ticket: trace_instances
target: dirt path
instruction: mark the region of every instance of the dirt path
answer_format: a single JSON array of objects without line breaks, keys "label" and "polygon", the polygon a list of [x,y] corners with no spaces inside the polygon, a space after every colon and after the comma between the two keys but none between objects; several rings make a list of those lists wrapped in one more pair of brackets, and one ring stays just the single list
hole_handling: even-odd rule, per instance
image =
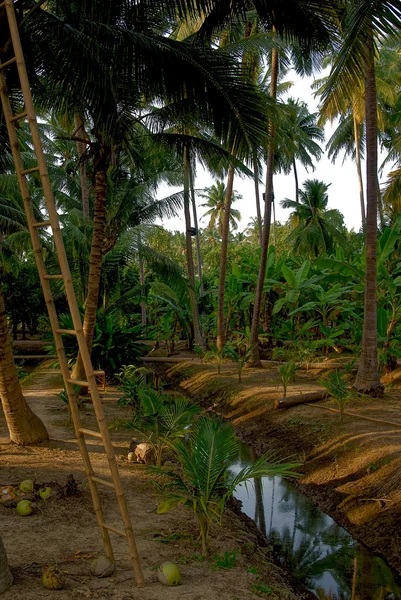
[{"label": "dirt path", "polygon": [[[265,368],[261,370],[250,369],[244,371],[242,384],[238,385],[236,372],[231,365],[224,365],[221,376],[217,375],[215,366],[209,365],[195,365],[185,361],[180,364],[170,365],[155,364],[154,367],[164,379],[194,399],[204,407],[208,407],[232,420],[241,438],[260,454],[273,449],[284,457],[298,458],[302,463],[302,477],[295,486],[350,532],[353,537],[387,560],[390,565],[401,573],[401,532],[398,526],[401,518],[401,428],[349,417],[341,424],[338,415],[318,407],[337,408],[332,399],[309,406],[300,404],[289,409],[273,410],[273,400],[282,396],[282,390],[277,371]],[[353,400],[347,410],[359,415],[401,424],[401,392],[398,384],[387,390],[384,398],[378,400],[366,399]],[[319,386],[317,381],[324,371],[303,372],[297,374],[296,382],[289,386],[288,395],[315,391]]]},{"label": "dirt path", "polygon": [[[16,582],[2,597],[6,600],[31,600],[56,596],[61,599],[80,598],[127,600],[185,599],[190,600],[247,600],[262,597],[266,594],[257,590],[270,588],[269,598],[292,600],[311,597],[291,584],[289,574],[273,564],[266,548],[260,547],[258,535],[231,512],[225,518],[223,528],[215,527],[213,531],[210,559],[202,561],[195,520],[183,507],[163,515],[155,515],[159,495],[143,466],[130,463],[125,459],[131,438],[129,432],[118,430],[118,421],[128,416],[127,411],[116,406],[118,391],[110,387],[102,397],[109,424],[114,424],[112,436],[129,508],[133,521],[147,586],[140,590],[136,588],[125,543],[112,534],[118,568],[112,578],[102,579],[91,577],[89,569],[91,560],[103,551],[88,488],[72,427],[68,422],[66,407],[55,395],[62,387],[61,376],[56,370],[42,368],[32,374],[24,384],[24,393],[31,407],[45,422],[51,438],[47,443],[32,447],[20,448],[9,442],[3,417],[0,413],[0,481],[1,485],[16,484],[28,477],[38,483],[64,484],[71,473],[79,484],[79,494],[71,497],[57,496],[37,503],[33,515],[24,518],[17,515],[14,509],[0,505],[0,530]],[[182,579],[180,588],[162,588],[157,581],[155,570],[158,564],[167,560],[179,563]],[[45,591],[41,584],[43,565],[56,564],[67,574],[66,590],[55,592]],[[102,487],[101,493],[107,523],[122,528],[113,491]],[[109,477],[103,449],[95,440],[89,442],[92,461],[97,475]],[[217,569],[215,556],[235,552],[232,569]],[[83,427],[95,428],[93,407],[88,403],[82,410]]]}]

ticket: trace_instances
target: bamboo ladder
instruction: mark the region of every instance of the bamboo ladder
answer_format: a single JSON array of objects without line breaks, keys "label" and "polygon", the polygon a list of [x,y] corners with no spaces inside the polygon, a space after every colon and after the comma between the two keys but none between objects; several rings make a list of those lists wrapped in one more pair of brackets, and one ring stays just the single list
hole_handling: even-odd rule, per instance
[{"label": "bamboo ladder", "polygon": [[[14,7],[13,0],[6,0],[0,3],[0,10],[5,8],[14,54],[13,58],[0,64],[0,95],[19,184],[22,196],[37,266],[56,345],[57,354],[67,392],[77,439],[89,485],[96,516],[107,557],[114,563],[114,555],[109,532],[125,537],[128,545],[137,585],[141,587],[145,584],[141,568],[131,521],[101,401],[97,387],[89,351],[85,339],[68,263],[61,234],[60,226],[39,133]],[[61,335],[74,335],[77,339],[86,374],[86,381],[72,379],[67,363]],[[100,431],[93,431],[82,427],[81,421],[74,392],[74,385],[88,387]],[[115,490],[124,530],[118,529],[105,523],[98,488],[99,484]],[[108,461],[112,481],[96,477],[91,463],[85,436],[91,436],[102,441]],[[60,329],[58,318],[50,285],[50,280],[62,280],[74,327],[73,331]],[[24,170],[16,129],[16,122],[28,118],[34,150],[37,160],[37,166]],[[60,274],[50,275],[46,273],[38,229],[42,227],[51,228],[60,267]],[[42,222],[36,222],[28,187],[27,174],[39,173],[49,220]],[[17,70],[26,110],[18,114],[13,114],[7,90],[4,69],[16,63]]]}]

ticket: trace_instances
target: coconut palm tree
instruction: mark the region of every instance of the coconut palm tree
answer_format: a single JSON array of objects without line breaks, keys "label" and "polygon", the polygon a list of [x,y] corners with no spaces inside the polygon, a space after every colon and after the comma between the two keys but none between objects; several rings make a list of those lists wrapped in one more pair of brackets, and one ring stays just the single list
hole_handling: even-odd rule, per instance
[{"label": "coconut palm tree", "polygon": [[[90,141],[73,136],[74,141],[85,143],[93,165],[94,201],[92,237],[89,276],[83,327],[87,343],[90,349],[93,334],[99,295],[103,235],[106,220],[107,172],[120,148],[130,146],[134,137],[135,123],[149,121],[149,115],[143,113],[143,98],[148,101],[164,99],[170,105],[164,123],[153,121],[154,130],[161,130],[184,119],[189,123],[199,120],[213,129],[218,138],[238,139],[251,138],[257,144],[257,137],[265,134],[261,122],[248,109],[259,101],[253,85],[247,85],[236,60],[209,47],[193,44],[191,40],[179,42],[167,38],[162,34],[165,23],[162,10],[157,14],[147,1],[134,6],[124,0],[113,3],[113,11],[101,0],[93,2],[85,1],[78,4],[61,0],[44,4],[27,14],[23,27],[26,42],[36,46],[28,61],[34,90],[44,106],[55,109],[61,114],[80,112],[86,131],[90,131]],[[83,378],[82,364],[79,360],[73,374],[75,378]],[[35,87],[35,75],[40,71],[40,87]]]},{"label": "coconut palm tree", "polygon": [[[24,398],[18,378],[17,370],[14,362],[3,293],[1,282],[2,276],[6,268],[18,268],[19,261],[13,257],[11,236],[16,236],[16,245],[27,244],[29,237],[26,227],[25,214],[20,204],[20,196],[16,194],[15,200],[10,193],[8,198],[0,198],[0,397],[11,441],[19,445],[25,445],[38,443],[48,439],[48,433],[43,423],[32,411]],[[6,181],[1,182],[10,190],[8,178],[6,175]]]},{"label": "coconut palm tree", "polygon": [[288,110],[285,115],[281,126],[284,144],[278,144],[277,153],[277,168],[287,174],[293,169],[295,184],[295,201],[299,203],[299,186],[296,161],[299,161],[304,168],[315,170],[314,162],[320,159],[322,153],[322,149],[318,142],[324,141],[324,134],[323,130],[317,123],[318,113],[310,113],[306,104],[290,97],[286,103]]},{"label": "coconut palm tree", "polygon": [[[226,187],[223,181],[218,180],[217,182],[210,187],[204,189],[204,193],[199,196],[206,199],[208,201],[200,206],[209,208],[203,215],[202,218],[209,217],[208,227],[210,231],[216,229],[220,237],[222,237],[225,207],[225,203],[227,191]],[[229,221],[231,230],[238,230],[238,223],[241,219],[241,214],[237,209],[230,208]],[[231,195],[231,203],[237,202],[243,198],[234,189]]]},{"label": "coconut palm tree", "polygon": [[342,47],[336,58],[323,98],[323,110],[334,111],[345,96],[352,98],[356,89],[364,88],[366,140],[366,202],[367,206],[366,225],[366,269],[364,319],[361,357],[355,383],[355,387],[359,390],[372,395],[381,395],[383,391],[378,368],[377,347],[377,240],[378,168],[377,133],[378,129],[377,114],[377,95],[375,67],[376,41],[378,37],[395,34],[401,26],[401,0],[347,0],[342,20],[343,40]]},{"label": "coconut palm tree", "polygon": [[198,520],[202,542],[202,554],[206,556],[208,549],[208,540],[211,524],[220,520],[227,501],[232,497],[237,486],[254,478],[279,475],[286,477],[296,477],[294,469],[298,465],[278,461],[272,453],[267,453],[259,458],[253,463],[242,468],[234,477],[229,471],[238,459],[239,449],[239,442],[235,435],[233,425],[217,418],[201,416],[193,425],[191,433],[186,440],[179,440],[169,444],[178,460],[179,466],[178,470],[166,470],[155,467],[151,470],[158,475],[167,476],[169,480],[166,498],[158,506],[158,513],[163,513],[181,504],[191,510]]},{"label": "coconut palm tree", "polygon": [[286,209],[293,209],[290,218],[297,224],[290,234],[288,239],[293,243],[294,252],[304,255],[317,256],[321,254],[331,254],[334,250],[336,241],[344,240],[342,231],[343,225],[343,218],[337,209],[327,210],[329,185],[316,179],[304,181],[304,190],[299,190],[299,202],[288,199],[281,201],[281,206]]}]

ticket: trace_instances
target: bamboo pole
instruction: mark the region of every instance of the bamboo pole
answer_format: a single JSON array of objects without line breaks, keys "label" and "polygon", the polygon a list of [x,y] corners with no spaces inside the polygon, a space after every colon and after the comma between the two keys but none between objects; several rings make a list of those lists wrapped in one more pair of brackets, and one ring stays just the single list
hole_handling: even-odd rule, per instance
[{"label": "bamboo pole", "polygon": [[[15,127],[10,120],[13,114],[6,88],[4,74],[0,70],[0,94],[4,113],[6,120],[13,158],[20,187],[27,218],[28,227],[30,232],[36,264],[40,277],[43,292],[56,345],[56,350],[68,396],[72,417],[88,480],[97,519],[99,524],[104,521],[97,489],[93,484],[90,478],[92,471],[86,446],[78,432],[80,425],[80,418],[78,408],[74,399],[73,386],[66,382],[70,375],[61,336],[57,332],[59,323],[49,282],[43,277],[46,273],[39,236],[37,228],[33,227],[34,217],[32,203],[26,178],[22,175],[23,167],[22,159],[19,149],[18,139]],[[101,533],[106,553],[109,559],[114,561],[113,552],[108,533],[101,528]]]},{"label": "bamboo pole", "polygon": [[[103,408],[98,390],[89,352],[83,332],[82,325],[63,242],[57,213],[40,137],[16,19],[13,0],[5,0],[5,4],[21,87],[25,102],[25,108],[39,169],[39,172],[61,270],[63,277],[66,295],[69,306],[95,412],[107,457],[125,531],[138,587],[142,587],[145,583],[142,572],[131,522]],[[64,381],[68,395],[75,428],[91,492],[96,488],[96,492],[92,495],[94,506],[106,552],[112,557],[112,548],[104,522],[97,489],[92,479],[93,473],[84,437],[80,430],[80,419],[66,360],[61,335],[56,332],[59,328],[57,315],[49,282],[43,278],[46,274],[38,232],[34,226],[35,220],[27,182],[23,172],[23,167],[11,107],[5,85],[4,73],[0,73],[1,98],[5,112],[12,150],[25,207],[36,259],[54,336]]]}]

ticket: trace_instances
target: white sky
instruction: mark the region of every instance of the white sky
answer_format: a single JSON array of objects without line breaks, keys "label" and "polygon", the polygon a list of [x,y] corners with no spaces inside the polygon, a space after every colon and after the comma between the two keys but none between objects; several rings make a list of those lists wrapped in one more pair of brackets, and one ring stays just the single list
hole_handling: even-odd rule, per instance
[{"label": "white sky", "polygon": [[[337,208],[344,216],[345,223],[348,229],[360,230],[361,222],[359,188],[355,163],[349,159],[342,165],[342,155],[338,159],[334,166],[325,154],[320,161],[316,163],[314,171],[309,170],[309,174],[298,162],[298,172],[299,186],[301,187],[304,180],[308,178],[315,178],[331,184],[328,192],[329,196],[329,208]],[[239,227],[239,231],[245,229],[250,219],[256,216],[256,209],[253,179],[237,177],[234,182],[234,189],[244,197],[235,203],[235,208],[241,212],[242,217]],[[292,171],[290,175],[279,174],[274,176],[274,182],[276,217],[278,221],[285,222],[290,214],[289,210],[282,209],[279,204],[282,199],[287,198],[294,199],[295,191],[295,183]],[[295,75],[291,79],[294,83],[288,94],[282,98],[293,97],[306,102],[311,112],[317,112],[317,102],[314,98],[310,85],[312,80],[309,78],[301,79]],[[199,166],[195,186],[198,190],[211,186],[215,180]],[[167,229],[185,231],[183,214],[182,218],[164,219],[163,224]],[[180,189],[161,185],[158,195],[160,199]],[[335,129],[329,125],[325,129],[326,141],[322,144],[323,148]],[[206,212],[207,208],[198,208],[198,220]],[[206,227],[209,220],[205,219],[200,220],[200,227]],[[205,199],[198,199],[198,205],[205,203]],[[260,195],[264,190],[264,186],[260,186]],[[363,164],[363,174],[365,179],[365,164]]]}]

